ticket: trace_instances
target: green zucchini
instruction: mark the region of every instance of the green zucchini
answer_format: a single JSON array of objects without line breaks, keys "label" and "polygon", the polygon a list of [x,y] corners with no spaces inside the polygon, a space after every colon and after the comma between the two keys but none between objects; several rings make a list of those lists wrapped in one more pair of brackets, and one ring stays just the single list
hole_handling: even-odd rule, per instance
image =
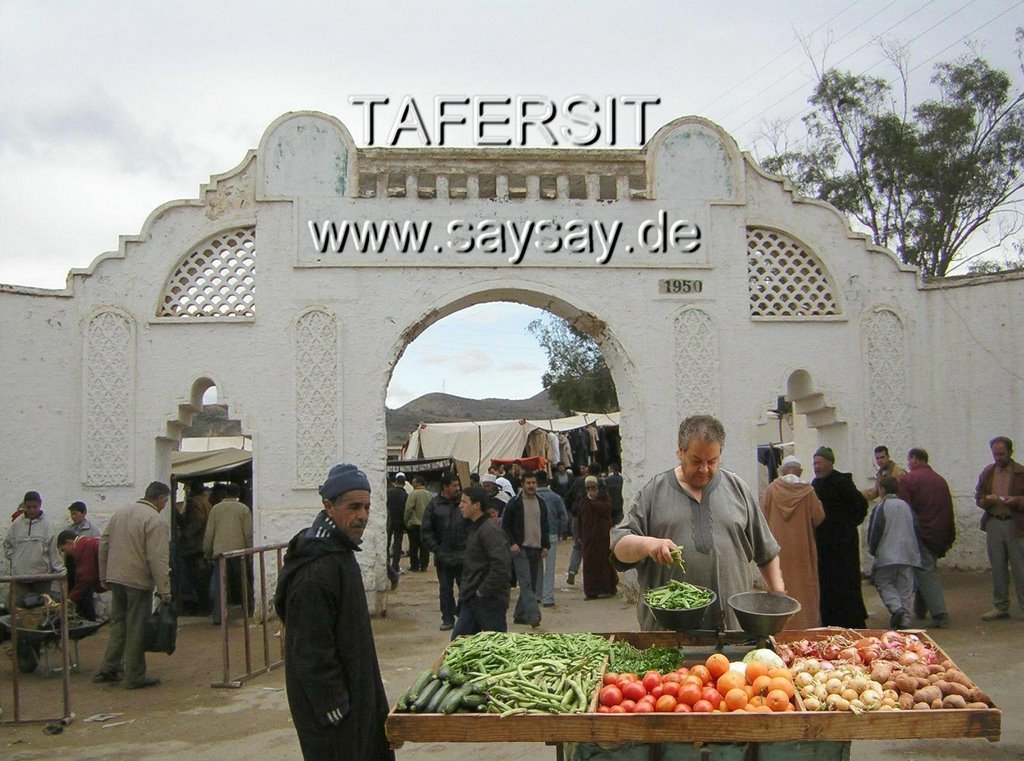
[{"label": "green zucchini", "polygon": [[471,693],[468,686],[464,685],[455,688],[447,695],[439,707],[439,713],[449,714],[455,712],[461,705],[464,698]]},{"label": "green zucchini", "polygon": [[482,694],[472,692],[462,697],[462,707],[471,710],[476,710],[484,706],[487,700],[487,696]]},{"label": "green zucchini", "polygon": [[413,704],[412,708],[414,712],[425,712],[433,696],[440,688],[443,683],[437,679],[432,679],[422,690],[416,700]]},{"label": "green zucchini", "polygon": [[442,663],[438,670],[437,678],[447,681],[451,681],[451,673],[450,669],[446,664]]},{"label": "green zucchini", "polygon": [[449,693],[454,689],[453,685],[449,682],[441,681],[441,685],[439,689],[435,691],[424,711],[426,713],[438,713],[441,704]]},{"label": "green zucchini", "polygon": [[432,670],[428,669],[420,673],[406,694],[406,701],[411,704],[418,700],[422,691],[430,682],[434,677]]}]

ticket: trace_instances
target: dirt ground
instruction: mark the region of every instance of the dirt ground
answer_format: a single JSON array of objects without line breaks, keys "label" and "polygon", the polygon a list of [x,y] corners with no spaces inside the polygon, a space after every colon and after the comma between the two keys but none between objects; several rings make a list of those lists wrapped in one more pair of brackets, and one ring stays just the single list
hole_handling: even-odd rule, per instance
[{"label": "dirt ground", "polygon": [[[149,673],[165,681],[157,688],[129,692],[116,685],[94,685],[91,680],[106,644],[106,629],[80,642],[80,670],[72,676],[71,706],[77,718],[58,735],[46,735],[43,724],[0,725],[0,756],[6,761],[37,759],[99,759],[227,761],[257,757],[294,761],[302,759],[287,708],[283,668],[264,674],[235,689],[212,688],[211,683],[222,679],[220,630],[201,618],[183,618],[175,655],[149,655]],[[1017,610],[1012,620],[983,623],[978,617],[991,606],[990,577],[984,573],[943,572],[942,577],[954,623],[950,629],[929,632],[950,655],[1002,708],[1002,741],[962,740],[854,742],[851,757],[856,761],[880,759],[1024,759],[1024,713],[1018,709],[1024,682],[1024,661],[1015,657],[1024,622]],[[438,630],[437,580],[429,573],[403,575],[398,590],[391,594],[387,618],[374,620],[376,642],[386,689],[393,703],[419,672],[437,658],[449,638]],[[561,544],[555,608],[545,608],[541,631],[623,631],[637,629],[633,606],[622,598],[584,601],[581,585],[566,587],[564,572],[569,546]],[[406,743],[396,754],[400,761],[437,761],[472,757],[477,761],[555,757],[554,748],[533,744]],[[22,716],[26,718],[60,715],[61,679],[33,674],[23,678]],[[4,719],[12,719],[10,662],[5,651],[0,661],[0,700]],[[888,618],[873,587],[864,586],[871,627],[886,628]],[[234,638],[232,675],[241,671],[241,636]],[[121,714],[105,723],[84,723],[84,718],[100,713]],[[254,631],[255,663],[262,663],[262,642],[258,629]],[[529,627],[513,626],[512,630],[527,631]],[[276,638],[270,652],[279,652]]]}]

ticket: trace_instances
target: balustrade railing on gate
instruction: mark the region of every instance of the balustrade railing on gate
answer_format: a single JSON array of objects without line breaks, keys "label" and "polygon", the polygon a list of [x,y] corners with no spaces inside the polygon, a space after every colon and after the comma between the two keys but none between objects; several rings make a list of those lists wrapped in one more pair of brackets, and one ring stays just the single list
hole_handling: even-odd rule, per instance
[{"label": "balustrade railing on gate", "polygon": [[[9,629],[11,637],[11,662],[13,702],[13,720],[0,716],[0,726],[9,724],[46,723],[57,722],[68,724],[74,717],[70,705],[70,682],[71,662],[68,611],[66,602],[68,595],[67,576],[62,574],[55,574],[0,576],[0,584],[9,583]],[[20,687],[20,672],[18,660],[18,652],[19,638],[26,635],[20,632],[18,622],[19,615],[16,603],[17,587],[19,583],[43,582],[60,581],[60,648],[62,655],[62,681],[63,715],[55,717],[49,717],[22,719],[21,714]]]},{"label": "balustrade railing on gate", "polygon": [[[282,543],[223,553],[217,558],[219,573],[219,610],[221,631],[223,672],[221,681],[213,682],[211,686],[237,688],[250,679],[273,670],[283,664],[283,645],[279,640],[277,657],[271,660],[271,633],[269,629],[269,603],[267,589],[266,554],[273,552],[276,558],[276,568],[279,575],[283,562],[283,551],[287,545]],[[235,676],[231,675],[230,641],[231,633],[228,615],[229,561],[240,557],[243,571],[238,575],[240,579],[244,646],[245,671]],[[249,575],[247,569],[253,557],[257,558],[261,613],[259,617],[262,643],[262,666],[254,667],[252,636],[253,611],[250,605]]]}]

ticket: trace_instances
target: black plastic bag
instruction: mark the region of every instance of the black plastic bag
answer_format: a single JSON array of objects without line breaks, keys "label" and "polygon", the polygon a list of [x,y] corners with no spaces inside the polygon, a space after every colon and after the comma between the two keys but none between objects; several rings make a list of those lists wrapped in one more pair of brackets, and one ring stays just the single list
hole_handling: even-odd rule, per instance
[{"label": "black plastic bag", "polygon": [[177,615],[171,605],[160,603],[154,611],[146,618],[144,630],[144,651],[149,652],[155,652],[171,654],[175,651],[177,628]]}]

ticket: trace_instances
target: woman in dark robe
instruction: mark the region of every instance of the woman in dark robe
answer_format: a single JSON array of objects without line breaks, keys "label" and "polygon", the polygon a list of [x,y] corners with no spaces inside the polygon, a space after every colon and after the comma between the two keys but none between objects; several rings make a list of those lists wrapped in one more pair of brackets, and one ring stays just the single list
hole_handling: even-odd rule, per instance
[{"label": "woman in dark robe", "polygon": [[817,544],[821,625],[863,629],[867,619],[867,611],[863,600],[858,526],[866,519],[867,501],[855,485],[851,474],[834,470],[834,454],[830,448],[822,446],[815,453],[813,460],[815,476],[812,485],[824,509],[825,520],[815,528],[815,539]]},{"label": "woman in dark robe", "polygon": [[610,554],[610,533],[612,526],[612,509],[609,496],[598,492],[598,479],[593,476],[587,476],[585,483],[585,493],[578,503],[578,518],[583,560],[583,583],[585,598],[590,599],[598,597],[614,595],[617,590],[618,574],[611,565]]}]

